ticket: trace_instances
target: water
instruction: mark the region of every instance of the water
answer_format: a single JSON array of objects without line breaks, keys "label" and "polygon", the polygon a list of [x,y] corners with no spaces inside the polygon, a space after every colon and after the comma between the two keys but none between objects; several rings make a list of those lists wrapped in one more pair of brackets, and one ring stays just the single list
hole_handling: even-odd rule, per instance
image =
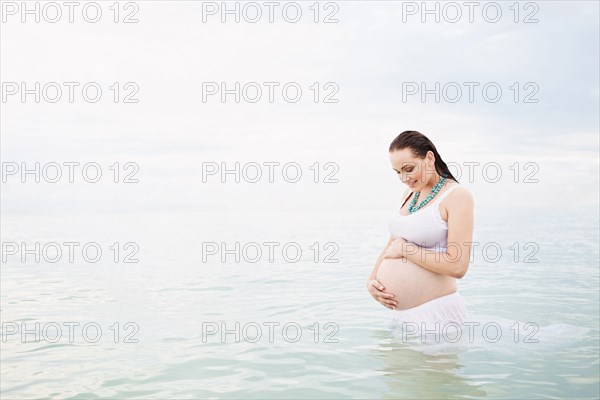
[{"label": "water", "polygon": [[[80,245],[71,264],[65,253],[59,262],[20,262],[18,255],[7,256],[0,269],[0,398],[374,398],[599,398],[598,111],[598,2],[502,2],[502,21],[488,22],[476,5],[473,24],[463,3],[461,22],[436,21],[435,16],[406,15],[406,1],[301,2],[304,17],[298,23],[285,21],[277,5],[273,24],[263,3],[261,22],[223,22],[217,13],[203,22],[203,1],[145,1],[128,3],[101,2],[103,17],[97,24],[84,21],[77,7],[74,24],[67,21],[67,8],[57,24],[3,13],[0,71],[9,80],[27,85],[61,82],[63,97],[54,103],[52,86],[40,102],[14,95],[2,102],[0,153],[1,162],[22,165],[80,162],[74,183],[68,183],[66,167],[58,184],[13,176],[0,189],[1,243],[98,243],[103,255],[97,263],[82,259]],[[417,129],[428,135],[446,162],[461,170],[460,183],[472,182],[477,214],[475,241],[498,243],[503,252],[498,261],[482,258],[482,245],[459,287],[473,321],[497,323],[503,333],[500,341],[483,340],[481,328],[472,343],[406,343],[388,324],[392,312],[373,301],[364,284],[388,236],[385,229],[404,189],[389,166],[388,145],[404,129]],[[203,256],[202,242],[226,243],[231,250],[235,241],[290,244],[284,259],[279,245],[271,263],[266,245],[258,263]],[[201,179],[205,161],[222,165],[280,163],[272,185],[265,167],[261,182]],[[227,88],[259,82],[263,98],[254,104],[252,84],[242,102],[202,96],[206,82],[223,82]],[[81,166],[93,162],[102,166],[103,179],[95,184],[81,180]],[[81,88],[94,81],[103,88],[102,102],[83,102]],[[282,165],[300,163],[304,178],[296,184],[283,179]],[[285,100],[282,89],[289,83],[299,84],[304,94],[298,103]],[[484,180],[483,166],[491,162],[502,167],[502,180]],[[130,161],[139,167],[139,184],[124,183]],[[418,83],[427,97],[407,95],[405,83]],[[503,97],[489,102],[495,91],[481,91],[489,84],[500,85]],[[68,101],[66,82],[78,82],[74,103]],[[114,23],[116,9],[121,21],[129,15],[140,23]],[[278,82],[272,103],[265,82]],[[126,103],[131,82],[138,86],[132,103]],[[316,10],[320,21],[333,16],[339,23],[315,23]],[[476,82],[473,102],[465,82]],[[54,257],[55,248],[46,247],[45,259]],[[454,82],[463,94],[454,102]],[[439,84],[443,91],[431,96],[430,89]],[[247,259],[257,248],[247,245]],[[302,256],[293,263],[298,245]],[[540,23],[524,23],[529,16]]]},{"label": "water", "polygon": [[[364,282],[387,238],[387,212],[355,209],[328,213],[275,211],[253,213],[246,210],[205,212],[3,216],[2,237],[4,242],[96,241],[106,253],[98,263],[60,261],[56,263],[21,263],[15,256],[2,265],[1,304],[2,327],[2,398],[401,398],[599,398],[599,324],[598,211],[553,212],[538,210],[476,212],[475,242],[497,242],[504,252],[497,263],[483,257],[479,246],[466,276],[459,281],[459,289],[467,302],[470,318],[477,321],[495,321],[503,330],[503,338],[494,344],[477,336],[473,343],[419,345],[402,341],[388,325],[391,311],[377,304],[366,291]],[[299,262],[285,262],[277,246],[272,264],[266,251],[260,262],[221,262],[216,255],[202,262],[202,242],[229,243],[268,242],[297,243],[303,251]],[[111,243],[137,242],[139,263],[112,262]],[[525,343],[524,322],[536,323],[538,343]],[[35,321],[46,336],[10,334],[22,323],[35,332]],[[208,335],[209,329],[221,329],[221,322],[230,333],[223,340],[219,334]],[[54,343],[33,339],[54,338],[57,324],[63,335]],[[66,322],[79,323],[70,342]],[[509,328],[518,322],[520,329],[517,342]],[[81,329],[85,323],[91,326],[84,337]],[[97,325],[103,332],[94,344]],[[239,343],[233,332],[240,323]],[[133,250],[119,252],[119,261]],[[517,242],[518,255],[508,247]],[[287,256],[296,257],[292,247]]]}]

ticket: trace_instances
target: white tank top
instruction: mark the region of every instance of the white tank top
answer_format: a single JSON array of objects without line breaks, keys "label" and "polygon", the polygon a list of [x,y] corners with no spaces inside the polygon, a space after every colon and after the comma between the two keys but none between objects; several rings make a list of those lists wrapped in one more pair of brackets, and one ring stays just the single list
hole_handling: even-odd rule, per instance
[{"label": "white tank top", "polygon": [[448,229],[447,222],[442,219],[439,208],[439,203],[459,184],[455,184],[437,196],[429,203],[421,209],[411,214],[405,216],[400,214],[400,210],[406,201],[414,192],[410,192],[408,196],[403,199],[400,209],[397,209],[388,225],[390,233],[393,238],[403,238],[407,241],[430,250],[443,251],[447,251],[447,239]]}]

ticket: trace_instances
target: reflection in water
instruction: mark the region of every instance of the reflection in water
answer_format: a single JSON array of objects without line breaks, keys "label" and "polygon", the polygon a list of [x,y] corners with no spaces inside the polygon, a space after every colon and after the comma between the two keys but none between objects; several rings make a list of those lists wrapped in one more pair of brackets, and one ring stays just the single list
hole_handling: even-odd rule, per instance
[{"label": "reflection in water", "polygon": [[382,398],[446,398],[485,397],[486,393],[480,386],[470,383],[460,375],[460,371],[463,366],[459,361],[460,352],[450,350],[443,354],[429,354],[425,352],[419,351],[410,344],[399,342],[389,330],[373,330],[373,341],[381,344],[374,351],[373,357],[383,360],[384,381],[390,391]]}]

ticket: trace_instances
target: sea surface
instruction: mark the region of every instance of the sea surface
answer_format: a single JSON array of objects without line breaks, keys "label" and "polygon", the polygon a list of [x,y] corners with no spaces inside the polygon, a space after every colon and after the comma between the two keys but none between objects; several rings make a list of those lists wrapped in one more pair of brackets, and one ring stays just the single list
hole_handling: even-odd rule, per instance
[{"label": "sea surface", "polygon": [[[599,243],[597,210],[546,211],[534,209],[477,213],[474,241],[478,242],[467,274],[457,284],[468,305],[469,320],[479,324],[467,341],[410,342],[390,323],[391,311],[375,302],[365,289],[365,280],[386,240],[388,211],[361,209],[328,212],[225,210],[112,214],[8,215],[2,219],[2,242],[27,245],[26,259],[5,246],[1,275],[1,396],[7,399],[40,398],[388,398],[599,398]],[[40,242],[39,263],[34,260],[36,242]],[[71,262],[66,242],[75,242]]]}]

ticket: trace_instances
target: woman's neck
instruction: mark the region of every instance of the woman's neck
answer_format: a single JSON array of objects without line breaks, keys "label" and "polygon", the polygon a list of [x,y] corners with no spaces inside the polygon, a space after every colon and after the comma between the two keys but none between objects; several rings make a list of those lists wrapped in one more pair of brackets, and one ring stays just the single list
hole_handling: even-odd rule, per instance
[{"label": "woman's neck", "polygon": [[431,179],[430,180],[421,190],[419,193],[421,195],[430,193],[434,186],[441,180],[441,176],[437,175]]}]

